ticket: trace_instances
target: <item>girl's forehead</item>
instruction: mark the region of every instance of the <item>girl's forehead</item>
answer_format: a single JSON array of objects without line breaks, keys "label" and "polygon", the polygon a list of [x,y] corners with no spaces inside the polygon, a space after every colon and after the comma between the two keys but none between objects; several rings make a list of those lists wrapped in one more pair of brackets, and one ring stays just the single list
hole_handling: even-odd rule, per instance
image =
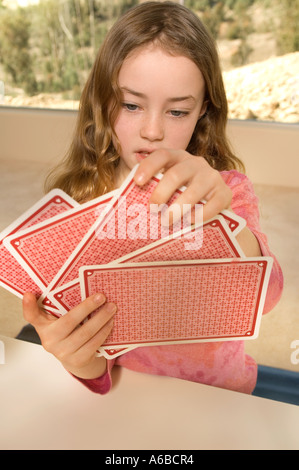
[{"label": "girl's forehead", "polygon": [[152,70],[153,67],[159,67],[162,72],[163,67],[173,71],[176,70],[179,72],[182,68],[190,73],[201,73],[201,72],[196,63],[182,53],[173,53],[167,50],[159,44],[154,44],[150,43],[150,44],[136,48],[126,57],[120,69],[120,74],[130,71],[137,72],[140,68]]},{"label": "girl's forehead", "polygon": [[154,83],[163,82],[170,87],[177,89],[182,93],[185,87],[192,89],[194,93],[200,93],[204,85],[204,80],[201,71],[193,61],[184,55],[178,55],[172,54],[162,47],[155,44],[149,44],[149,45],[138,48],[129,55],[122,64],[119,75],[119,82],[120,86],[125,86],[129,87],[130,84],[139,84],[144,89],[148,84],[150,88]]},{"label": "girl's forehead", "polygon": [[167,47],[156,41],[140,46],[139,46],[134,49],[128,54],[124,60],[124,62],[135,60],[146,55],[155,56],[158,60],[166,56],[174,58],[182,56],[187,58],[187,55],[180,52],[176,51],[170,47]]}]

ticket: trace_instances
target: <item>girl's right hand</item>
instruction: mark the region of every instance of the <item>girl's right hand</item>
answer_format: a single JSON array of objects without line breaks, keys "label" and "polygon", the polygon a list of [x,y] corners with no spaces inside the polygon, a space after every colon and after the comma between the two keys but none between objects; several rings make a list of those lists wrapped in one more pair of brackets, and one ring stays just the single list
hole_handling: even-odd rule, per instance
[{"label": "girl's right hand", "polygon": [[[97,357],[96,352],[110,334],[113,326],[113,317],[117,309],[115,304],[106,302],[104,294],[96,294],[88,298],[64,315],[58,318],[44,312],[38,306],[37,301],[34,295],[30,293],[25,293],[23,297],[23,314],[25,319],[36,329],[45,350],[53,354],[69,372],[78,377],[88,379],[98,378],[106,372],[106,359],[102,357]],[[88,316],[91,312],[95,312],[88,321],[82,323]]]}]

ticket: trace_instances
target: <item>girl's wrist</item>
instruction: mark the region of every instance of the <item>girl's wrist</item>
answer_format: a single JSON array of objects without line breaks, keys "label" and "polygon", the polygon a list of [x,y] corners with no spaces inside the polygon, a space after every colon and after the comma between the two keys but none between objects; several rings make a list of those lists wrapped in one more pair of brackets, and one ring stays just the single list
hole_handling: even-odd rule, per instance
[{"label": "girl's wrist", "polygon": [[98,378],[102,376],[106,373],[107,369],[107,360],[103,357],[95,357],[94,361],[91,363],[83,367],[78,368],[74,367],[69,367],[69,366],[62,363],[62,364],[67,371],[73,375],[79,378],[84,379],[94,379]]}]

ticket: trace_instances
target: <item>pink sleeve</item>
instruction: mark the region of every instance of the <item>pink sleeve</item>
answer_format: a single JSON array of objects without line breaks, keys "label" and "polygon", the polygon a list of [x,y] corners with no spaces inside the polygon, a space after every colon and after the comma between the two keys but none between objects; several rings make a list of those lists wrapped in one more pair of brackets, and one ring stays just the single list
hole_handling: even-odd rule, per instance
[{"label": "pink sleeve", "polygon": [[267,313],[272,310],[281,298],[283,287],[283,274],[280,266],[276,258],[271,251],[269,247],[266,235],[261,232],[259,218],[259,202],[257,197],[254,192],[253,186],[248,177],[234,170],[232,171],[225,171],[221,173],[224,180],[233,192],[231,207],[233,211],[238,215],[245,219],[248,227],[258,240],[260,247],[263,256],[268,256],[273,258],[273,266],[270,277],[263,313]]},{"label": "pink sleeve", "polygon": [[76,376],[73,376],[91,391],[95,393],[97,393],[103,395],[109,392],[112,386],[112,384],[111,371],[114,365],[115,361],[116,360],[111,360],[107,361],[107,369],[105,373],[101,376],[97,378],[93,379],[83,379]]}]

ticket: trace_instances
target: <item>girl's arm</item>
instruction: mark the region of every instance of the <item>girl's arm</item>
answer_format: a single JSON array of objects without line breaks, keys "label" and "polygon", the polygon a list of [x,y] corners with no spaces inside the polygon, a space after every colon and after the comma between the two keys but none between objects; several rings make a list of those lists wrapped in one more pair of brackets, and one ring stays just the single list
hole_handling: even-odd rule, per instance
[{"label": "girl's arm", "polygon": [[246,226],[241,230],[239,234],[236,235],[236,240],[237,240],[245,255],[245,256],[250,257],[254,257],[261,256],[261,251],[259,243],[257,239],[250,229]]},{"label": "girl's arm", "polygon": [[231,207],[234,212],[246,220],[247,225],[236,238],[237,238],[244,251],[247,256],[256,256],[255,248],[253,244],[248,245],[249,236],[245,239],[245,234],[249,232],[254,239],[254,243],[258,250],[261,256],[265,256],[272,257],[273,261],[273,265],[268,286],[263,313],[267,313],[272,310],[279,301],[282,294],[284,280],[282,270],[278,261],[269,246],[267,236],[261,230],[260,226],[259,203],[251,181],[244,175],[234,170],[221,172],[221,175],[227,185],[231,188],[233,197],[232,198]]}]

